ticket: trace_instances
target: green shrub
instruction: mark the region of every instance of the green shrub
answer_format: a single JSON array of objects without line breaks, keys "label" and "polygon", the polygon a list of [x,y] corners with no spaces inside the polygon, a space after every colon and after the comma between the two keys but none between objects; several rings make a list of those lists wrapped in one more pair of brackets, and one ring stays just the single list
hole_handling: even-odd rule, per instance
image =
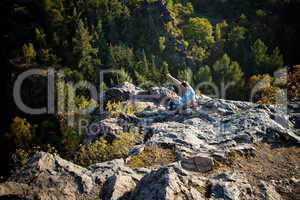
[{"label": "green shrub", "polygon": [[123,158],[127,156],[130,149],[132,148],[138,143],[142,141],[142,138],[140,134],[130,133],[121,133],[112,143],[108,143],[108,141],[102,138],[98,140],[93,143],[85,145],[82,145],[79,150],[79,152],[76,158],[76,163],[77,163],[83,166],[87,166],[96,163],[98,163],[119,158]]},{"label": "green shrub", "polygon": [[205,18],[202,18],[196,17],[194,18],[190,18],[188,24],[185,29],[185,33],[186,37],[193,39],[195,39],[205,43],[205,44],[209,44],[214,42],[214,39],[212,34],[213,32],[213,27],[209,20]]},{"label": "green shrub", "polygon": [[70,156],[72,157],[73,153],[77,150],[79,145],[81,144],[83,140],[84,134],[79,134],[78,130],[75,128],[77,128],[76,123],[79,121],[78,116],[75,115],[74,118],[74,126],[69,126],[68,124],[68,120],[66,115],[60,115],[58,116],[59,120],[59,124],[60,132],[62,136],[61,141],[62,150],[63,152],[62,153],[66,154],[67,157]]},{"label": "green shrub", "polygon": [[20,168],[26,164],[29,159],[30,155],[29,155],[30,153],[29,152],[22,149],[18,149],[12,154],[11,158],[11,162],[10,165],[11,165],[13,169]]},{"label": "green shrub", "polygon": [[32,63],[35,59],[37,55],[37,54],[32,43],[27,44],[29,45],[25,44],[23,46],[23,55],[26,63],[28,64]]},{"label": "green shrub", "polygon": [[193,85],[193,73],[191,69],[189,68],[185,68],[187,69],[180,70],[178,73],[178,78],[181,80],[187,81],[189,84]]},{"label": "green shrub", "polygon": [[249,82],[250,89],[251,89],[256,92],[252,97],[255,102],[262,104],[277,104],[279,99],[281,94],[280,91],[281,91],[280,88],[274,85],[274,78],[267,74],[263,74],[265,75],[254,75],[250,77]]},{"label": "green shrub", "polygon": [[141,111],[138,106],[133,107],[133,105],[129,102],[122,102],[116,103],[109,101],[108,102],[106,105],[106,108],[108,112],[109,112],[111,117],[117,117],[122,113],[128,115],[133,115],[137,112]]},{"label": "green shrub", "polygon": [[35,153],[42,151],[47,152],[52,154],[56,154],[57,153],[56,149],[49,144],[48,145],[40,146],[36,146],[28,150],[21,149],[17,149],[14,153],[13,152],[10,158],[10,162],[9,165],[10,165],[12,170],[17,170],[22,168]]},{"label": "green shrub", "polygon": [[11,125],[11,131],[9,135],[8,136],[8,140],[12,142],[15,146],[17,148],[29,148],[30,144],[31,145],[33,137],[33,128],[31,124],[25,119],[19,117],[15,117]]}]

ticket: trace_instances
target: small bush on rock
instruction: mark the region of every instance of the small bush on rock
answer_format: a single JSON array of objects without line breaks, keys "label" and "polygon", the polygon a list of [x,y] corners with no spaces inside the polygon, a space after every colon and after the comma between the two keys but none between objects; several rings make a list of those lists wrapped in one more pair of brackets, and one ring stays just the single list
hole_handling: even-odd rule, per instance
[{"label": "small bush on rock", "polygon": [[138,106],[134,107],[133,106],[133,105],[128,102],[122,102],[116,103],[109,101],[108,102],[106,105],[106,108],[109,113],[110,113],[111,117],[117,117],[122,113],[128,115],[133,115],[140,110]]},{"label": "small bush on rock", "polygon": [[79,150],[76,160],[77,163],[83,166],[87,166],[92,164],[120,158],[123,158],[127,156],[130,149],[134,147],[137,144],[141,142],[143,138],[140,134],[130,133],[122,133],[111,143],[110,143],[106,140],[102,138],[93,143],[85,145],[82,145]]},{"label": "small bush on rock", "polygon": [[275,104],[280,102],[276,102],[282,94],[282,92],[281,88],[276,85],[275,82],[274,78],[269,75],[266,74],[262,75],[255,75],[250,77],[249,82],[250,90],[257,92],[250,98],[260,104]]},{"label": "small bush on rock", "polygon": [[29,158],[30,154],[30,153],[22,149],[18,149],[15,151],[16,152],[12,154],[11,159],[11,164],[13,168],[21,167],[25,165],[27,162]]},{"label": "small bush on rock", "polygon": [[57,150],[49,144],[42,146],[36,146],[29,150],[19,149],[18,149],[13,153],[12,154],[10,159],[10,163],[9,163],[13,171],[14,170],[18,170],[22,168],[35,153],[42,151],[47,152],[52,154],[56,154],[57,152]]},{"label": "small bush on rock", "polygon": [[33,128],[31,124],[25,119],[19,117],[15,117],[11,125],[11,131],[9,135],[8,136],[8,140],[13,142],[14,146],[17,148],[29,148],[30,144],[31,145],[33,137]]}]

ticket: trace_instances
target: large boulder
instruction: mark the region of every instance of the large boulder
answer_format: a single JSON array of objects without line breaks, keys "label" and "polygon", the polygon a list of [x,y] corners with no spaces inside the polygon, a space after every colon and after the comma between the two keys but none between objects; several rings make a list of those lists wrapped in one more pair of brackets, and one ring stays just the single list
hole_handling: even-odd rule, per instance
[{"label": "large boulder", "polygon": [[118,122],[118,118],[106,118],[108,119],[104,119],[99,122],[95,122],[90,125],[84,141],[86,143],[90,143],[101,137],[105,137],[110,139],[114,139],[116,134],[123,132],[123,128]]},{"label": "large boulder", "polygon": [[146,127],[147,138],[149,143],[168,144],[175,147],[180,153],[184,154],[188,152],[193,154],[220,151],[230,151],[230,149],[249,148],[249,145],[260,141],[273,142],[287,140],[295,143],[299,143],[299,137],[288,119],[287,114],[273,106],[260,106],[251,103],[220,100],[210,100],[205,102],[201,105],[200,109],[192,110],[188,113],[170,114],[163,112],[158,112],[149,118],[152,123]]},{"label": "large boulder", "polygon": [[179,97],[176,93],[169,89],[164,87],[153,87],[149,89],[149,96],[158,103],[162,105],[166,105],[170,100],[178,100],[179,98]]},{"label": "large boulder", "polygon": [[110,177],[117,175],[120,176],[129,176],[135,181],[139,181],[143,176],[144,175],[150,171],[151,170],[134,170],[130,168],[125,165],[125,161],[122,159],[116,159],[114,160],[101,163],[97,163],[90,166],[87,169],[92,172],[96,182],[101,185],[104,185]]},{"label": "large boulder", "polygon": [[63,159],[58,156],[42,152],[39,152],[30,160],[21,172],[10,177],[9,182],[0,184],[0,196],[9,195],[16,195],[22,198],[54,199],[61,200],[65,199],[72,200],[86,197],[90,198],[96,196],[99,192],[99,188],[93,179],[92,173],[87,169],[74,164]]},{"label": "large boulder", "polygon": [[119,102],[128,100],[132,98],[136,95],[143,92],[143,90],[142,90],[131,83],[127,82],[125,82],[121,84],[116,86],[109,89],[105,92],[105,101]]},{"label": "large boulder", "polygon": [[210,171],[213,169],[214,162],[213,158],[212,158],[207,155],[203,154],[199,154],[199,155],[189,157],[189,158],[182,159],[181,164],[182,167],[187,170],[191,171],[202,172],[202,173]]},{"label": "large boulder", "polygon": [[125,199],[129,197],[133,189],[135,188],[136,184],[136,183],[131,176],[121,175],[112,175],[107,181],[103,188],[103,194],[101,195],[103,200],[118,200],[122,198]]},{"label": "large boulder", "polygon": [[212,151],[216,149],[215,147],[208,144],[205,140],[205,136],[201,130],[194,126],[181,123],[177,122],[167,122],[163,123],[154,123],[146,129],[147,134],[152,134],[152,136],[146,141],[150,144],[154,144],[153,143],[161,145],[166,146],[174,147],[181,158],[188,156],[198,153],[202,152],[206,152],[211,149]]},{"label": "large boulder", "polygon": [[16,196],[20,198],[37,199],[46,200],[50,199],[57,200],[70,200],[95,199],[99,197],[99,193],[103,195],[104,199],[117,199],[120,197],[128,195],[129,191],[134,189],[135,185],[149,170],[139,170],[135,171],[125,166],[125,163],[123,159],[119,159],[102,163],[95,164],[85,168],[74,164],[61,158],[57,155],[53,155],[48,153],[40,152],[35,154],[20,172],[10,177],[8,181],[0,184],[0,197],[7,196]]},{"label": "large boulder", "polygon": [[[32,187],[27,184],[23,184],[14,182],[6,182],[0,184],[0,195],[4,197],[9,197],[13,196],[19,199],[24,199],[25,197],[31,199],[32,199],[37,196],[41,197],[42,200],[42,195],[38,193],[42,192],[38,190],[34,190],[36,189]],[[46,194],[47,196],[47,193]]]},{"label": "large boulder", "polygon": [[210,199],[215,200],[223,199],[226,200],[245,200],[256,199],[254,195],[252,186],[249,184],[246,178],[239,174],[229,173],[230,172],[226,172],[217,175],[209,180],[211,188],[210,189]]},{"label": "large boulder", "polygon": [[264,181],[261,181],[261,192],[264,200],[283,200],[283,199],[280,194],[276,191],[275,186],[271,184]]},{"label": "large boulder", "polygon": [[138,200],[142,199],[147,200],[172,200],[176,199],[181,200],[185,199],[194,200],[199,200],[204,199],[202,194],[198,190],[193,187],[189,187],[179,174],[178,175],[173,167],[165,167],[167,168],[162,168],[156,171],[153,171],[142,178],[138,184],[132,196],[132,200]]}]

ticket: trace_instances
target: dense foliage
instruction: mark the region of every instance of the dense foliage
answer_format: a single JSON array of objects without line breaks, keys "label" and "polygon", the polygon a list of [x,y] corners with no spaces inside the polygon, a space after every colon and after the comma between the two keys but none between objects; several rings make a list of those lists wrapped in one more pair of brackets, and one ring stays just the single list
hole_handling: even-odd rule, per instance
[{"label": "dense foliage", "polygon": [[[24,1],[3,1],[2,5],[8,18],[7,23],[8,29],[4,35],[6,37],[4,45],[13,46],[8,53],[10,59],[18,58],[29,65],[34,63],[43,68],[54,66],[59,69],[67,69],[72,71],[72,78],[77,81],[83,78],[98,84],[98,72],[102,69],[121,69],[120,75],[108,77],[104,84],[109,85],[129,80],[142,84],[150,80],[156,84],[164,84],[162,77],[168,71],[180,76],[184,73],[183,69],[188,68],[193,72],[189,80],[198,83],[203,77],[196,72],[211,70],[213,82],[228,81],[227,78],[234,77],[233,81],[247,80],[251,75],[266,74],[271,74],[276,70],[295,63],[296,58],[289,54],[288,49],[293,49],[295,37],[299,27],[293,23],[287,24],[287,11],[293,6],[300,6],[292,1],[217,1],[191,1],[169,0],[165,1],[145,0],[126,1],[114,0],[89,0],[85,1],[77,0],[73,1],[65,0],[28,0]],[[225,60],[233,61],[226,73],[218,64],[222,65]],[[231,98],[239,98],[232,95]]]},{"label": "dense foliage", "polygon": [[[298,20],[300,3],[293,0],[234,0],[230,1],[212,0],[76,0],[2,0],[0,4],[2,17],[1,22],[2,31],[1,38],[1,59],[2,65],[1,78],[5,84],[1,84],[4,96],[2,106],[5,110],[0,115],[4,122],[0,130],[6,134],[1,137],[3,160],[19,153],[24,156],[36,144],[41,146],[51,144],[62,154],[70,155],[77,150],[82,139],[75,130],[66,126],[63,113],[53,116],[34,117],[25,115],[18,110],[12,102],[12,86],[18,74],[28,69],[35,68],[46,69],[50,67],[65,72],[64,80],[75,83],[81,80],[87,80],[96,85],[100,90],[125,81],[131,81],[143,87],[154,85],[168,85],[166,76],[169,72],[189,82],[203,93],[215,94],[215,88],[210,87],[213,82],[218,88],[219,97],[243,100],[249,100],[252,88],[259,83],[264,85],[253,98],[262,103],[275,103],[274,97],[278,91],[288,86],[290,97],[299,96],[299,79],[300,67],[292,67],[299,63],[298,47],[300,28]],[[29,82],[24,91],[34,89],[35,98],[25,94],[24,101],[29,100],[30,105],[38,106],[44,102],[45,94],[39,93],[44,84],[35,81],[32,88]],[[286,68],[290,71],[289,76],[291,82],[278,84],[273,76],[274,72]],[[80,91],[74,103],[80,107],[86,107],[91,104],[89,97],[84,91]],[[105,69],[117,69],[120,73],[108,75],[100,84],[99,72]],[[94,146],[81,148],[82,152],[93,151]],[[95,144],[106,148],[105,140]],[[107,160],[101,158],[97,155],[93,159]],[[60,90],[68,87],[62,84]],[[27,118],[30,123],[26,120],[17,116]],[[90,160],[83,163],[88,165]]]}]

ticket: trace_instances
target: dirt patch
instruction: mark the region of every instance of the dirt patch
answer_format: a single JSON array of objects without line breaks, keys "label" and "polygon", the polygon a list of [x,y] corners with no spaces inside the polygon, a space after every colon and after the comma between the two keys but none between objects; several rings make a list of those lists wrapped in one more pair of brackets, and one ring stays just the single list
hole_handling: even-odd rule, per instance
[{"label": "dirt patch", "polygon": [[255,144],[255,156],[249,158],[241,155],[237,154],[233,156],[230,164],[220,164],[213,174],[218,173],[224,171],[235,171],[244,174],[247,178],[250,184],[255,187],[259,188],[261,184],[261,180],[271,183],[272,181],[276,187],[277,192],[281,194],[284,199],[289,200],[300,200],[300,156],[300,150],[299,146],[283,145],[278,146],[274,145],[266,144]]}]

